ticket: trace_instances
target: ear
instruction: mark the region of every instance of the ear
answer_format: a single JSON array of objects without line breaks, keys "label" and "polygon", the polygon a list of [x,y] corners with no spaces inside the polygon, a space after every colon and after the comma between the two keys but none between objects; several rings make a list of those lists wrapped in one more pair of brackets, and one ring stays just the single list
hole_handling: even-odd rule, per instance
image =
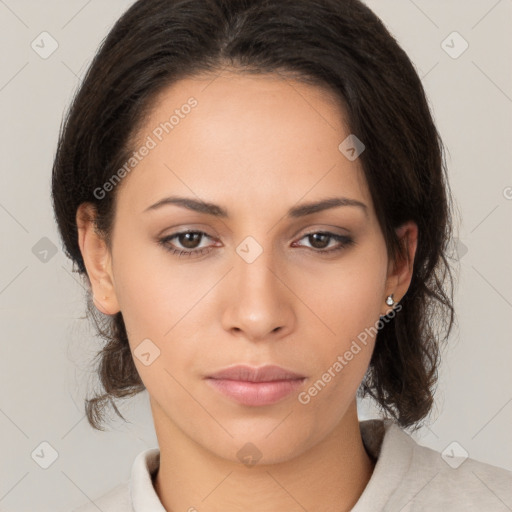
[{"label": "ear", "polygon": [[120,311],[115,291],[115,285],[112,270],[111,254],[106,242],[96,229],[96,209],[92,203],[82,203],[77,210],[76,219],[78,231],[78,242],[92,290],[94,306],[101,312],[107,315],[113,315]]},{"label": "ear", "polygon": [[[384,304],[386,298],[393,293],[394,302],[399,302],[406,293],[410,285],[412,278],[414,261],[417,247],[418,229],[417,224],[412,221],[408,221],[395,230],[400,241],[400,245],[403,247],[405,256],[397,255],[396,261],[390,261],[388,268],[388,275],[386,283],[386,294],[383,300]],[[388,308],[384,315],[391,312],[393,308]]]}]

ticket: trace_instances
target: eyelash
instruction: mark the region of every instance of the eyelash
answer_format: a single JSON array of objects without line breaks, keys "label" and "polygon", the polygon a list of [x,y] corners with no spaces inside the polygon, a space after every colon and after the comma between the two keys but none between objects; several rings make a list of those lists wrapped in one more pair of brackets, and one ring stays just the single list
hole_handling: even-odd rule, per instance
[{"label": "eyelash", "polygon": [[[169,245],[170,241],[171,240],[187,233],[204,235],[208,238],[212,238],[205,233],[200,231],[189,230],[189,231],[178,232],[160,239],[158,242],[165,250],[178,257],[184,256],[197,257],[209,253],[212,249],[212,247],[208,247],[199,249],[185,250],[179,249]],[[317,234],[322,235],[326,235],[330,238],[340,243],[341,244],[337,247],[325,250],[326,249],[309,249],[315,252],[324,255],[334,253],[350,247],[356,243],[353,239],[347,236],[334,234],[335,233],[320,231],[315,231],[310,233],[305,234],[301,239]],[[204,237],[201,237],[201,242]]]}]

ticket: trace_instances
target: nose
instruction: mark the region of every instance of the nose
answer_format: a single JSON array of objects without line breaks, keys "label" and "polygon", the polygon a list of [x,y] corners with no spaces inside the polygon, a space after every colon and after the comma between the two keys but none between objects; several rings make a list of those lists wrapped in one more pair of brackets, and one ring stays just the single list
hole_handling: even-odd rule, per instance
[{"label": "nose", "polygon": [[272,259],[271,251],[263,251],[251,264],[236,256],[233,269],[229,274],[229,279],[225,289],[228,294],[222,318],[223,328],[233,334],[244,337],[251,341],[256,341],[281,338],[292,332],[296,320],[293,305],[293,295],[284,275]]}]

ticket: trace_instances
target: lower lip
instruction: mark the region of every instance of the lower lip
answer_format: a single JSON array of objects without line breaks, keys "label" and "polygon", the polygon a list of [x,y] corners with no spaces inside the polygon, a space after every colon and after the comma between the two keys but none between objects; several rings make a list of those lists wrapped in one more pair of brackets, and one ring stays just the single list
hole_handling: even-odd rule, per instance
[{"label": "lower lip", "polygon": [[208,378],[207,380],[210,385],[225,395],[233,399],[242,405],[253,406],[260,406],[272,404],[277,402],[289,395],[299,387],[301,386],[305,379],[286,380],[266,382],[257,382],[239,381],[224,379],[218,379]]}]

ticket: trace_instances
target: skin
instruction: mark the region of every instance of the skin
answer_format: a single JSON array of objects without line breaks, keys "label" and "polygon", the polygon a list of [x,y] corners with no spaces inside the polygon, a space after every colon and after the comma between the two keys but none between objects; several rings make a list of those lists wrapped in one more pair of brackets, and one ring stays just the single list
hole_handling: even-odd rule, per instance
[{"label": "skin", "polygon": [[[369,363],[375,340],[370,336],[365,347],[305,406],[298,401],[298,393],[308,389],[350,346],[353,340],[391,309],[384,301],[390,293],[398,302],[409,288],[417,239],[417,226],[411,221],[396,230],[407,247],[407,259],[390,262],[359,160],[349,161],[337,148],[348,135],[345,110],[327,90],[274,75],[252,76],[227,72],[219,76],[202,76],[179,81],[163,92],[138,135],[140,143],[192,95],[199,103],[118,185],[116,210],[110,248],[93,229],[94,210],[86,203],[78,209],[79,242],[98,309],[107,314],[123,313],[132,351],[147,338],[161,353],[148,367],[134,356],[135,364],[149,394],[152,413],[161,453],[160,467],[153,486],[167,511],[201,510],[207,512],[279,510],[343,511],[352,509],[371,477],[374,463],[365,450],[359,428],[355,396]],[[238,363],[253,365],[277,364],[307,377],[300,389],[275,404],[259,407],[242,406],[207,385],[203,376]],[[230,218],[222,219],[175,205],[144,211],[151,205],[172,194],[216,203],[227,210]],[[335,207],[299,218],[285,217],[289,207],[339,195],[363,202],[368,210],[352,206]],[[168,244],[183,250],[210,247],[211,251],[198,257],[180,257],[167,251],[157,240],[187,229],[206,232],[202,239],[173,238]],[[264,251],[250,264],[235,251],[248,235],[254,238]],[[325,231],[351,237],[356,243],[324,256],[319,251],[341,246],[334,238],[315,239],[306,235]],[[252,468],[241,463],[236,453],[250,441],[261,453],[261,459]]]}]

